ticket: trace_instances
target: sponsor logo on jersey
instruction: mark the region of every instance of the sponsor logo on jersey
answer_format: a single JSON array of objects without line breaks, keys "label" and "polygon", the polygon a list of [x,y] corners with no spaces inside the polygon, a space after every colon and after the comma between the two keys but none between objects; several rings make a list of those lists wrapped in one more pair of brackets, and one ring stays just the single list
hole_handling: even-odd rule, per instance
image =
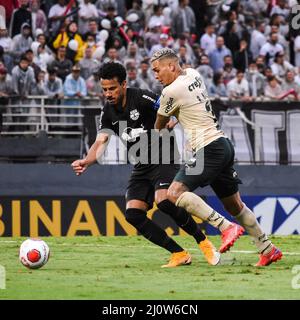
[{"label": "sponsor logo on jersey", "polygon": [[130,112],[130,118],[135,121],[136,120],[139,118],[140,114],[138,110],[136,109],[132,110]]},{"label": "sponsor logo on jersey", "polygon": [[153,102],[154,103],[157,101],[151,97],[144,94],[142,97]]},{"label": "sponsor logo on jersey", "polygon": [[196,89],[201,87],[202,83],[202,81],[200,77],[196,76],[195,79],[195,81],[188,86],[189,91],[191,92]]},{"label": "sponsor logo on jersey", "polygon": [[165,113],[167,113],[171,111],[173,107],[173,104],[174,98],[172,98],[170,97],[166,104]]}]

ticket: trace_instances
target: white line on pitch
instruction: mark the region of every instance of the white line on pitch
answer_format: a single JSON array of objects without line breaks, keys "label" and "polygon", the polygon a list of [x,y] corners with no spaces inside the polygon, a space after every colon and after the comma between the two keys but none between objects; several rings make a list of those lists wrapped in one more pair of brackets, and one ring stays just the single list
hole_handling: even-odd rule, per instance
[{"label": "white line on pitch", "polygon": [[[110,247],[123,248],[124,246],[115,245],[111,244],[92,244],[84,243],[86,244],[80,243],[82,244],[66,243],[53,243],[48,241],[46,242],[50,245],[64,246],[85,247],[101,247],[105,248],[106,247]],[[133,246],[126,246],[126,248],[136,248],[134,249],[143,248],[149,248],[158,249],[161,247],[149,245],[135,245]],[[252,254],[256,254],[257,252],[256,251],[244,250],[230,250],[231,253]],[[4,241],[0,241],[0,245],[3,243],[21,243],[21,241],[17,240],[2,240]],[[300,255],[300,252],[283,252],[284,255]],[[199,251],[199,249],[193,248],[187,248],[187,250],[192,251]]]}]

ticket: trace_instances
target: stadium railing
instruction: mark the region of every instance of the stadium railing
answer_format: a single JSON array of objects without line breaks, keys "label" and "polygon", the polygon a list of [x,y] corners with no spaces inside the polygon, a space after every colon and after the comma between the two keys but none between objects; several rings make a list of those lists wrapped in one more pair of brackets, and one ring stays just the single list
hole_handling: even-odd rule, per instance
[{"label": "stadium railing", "polygon": [[8,98],[8,102],[7,105],[3,106],[4,111],[2,115],[3,118],[1,135],[9,136],[28,135],[35,135],[42,131],[43,131],[50,135],[82,135],[83,127],[83,117],[82,110],[87,108],[92,109],[98,109],[103,106],[99,103],[99,99],[91,98],[83,98],[79,99],[71,98],[55,99],[44,96],[29,96],[24,99],[13,97]]}]

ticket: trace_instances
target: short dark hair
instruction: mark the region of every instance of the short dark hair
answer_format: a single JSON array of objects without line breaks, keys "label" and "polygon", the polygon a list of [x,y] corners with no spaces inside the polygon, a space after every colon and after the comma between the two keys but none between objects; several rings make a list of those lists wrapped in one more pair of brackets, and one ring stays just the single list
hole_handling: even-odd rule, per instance
[{"label": "short dark hair", "polygon": [[48,74],[51,75],[53,74],[57,74],[57,69],[54,67],[49,66],[47,69]]},{"label": "short dark hair", "polygon": [[28,57],[27,59],[26,54],[22,54],[19,60],[19,64],[21,61],[25,61],[29,62]]},{"label": "short dark hair", "polygon": [[127,76],[125,68],[120,63],[116,62],[109,62],[107,63],[106,63],[100,68],[99,73],[99,78],[111,80],[114,78],[117,78],[119,83],[123,83],[123,81],[125,81]]}]

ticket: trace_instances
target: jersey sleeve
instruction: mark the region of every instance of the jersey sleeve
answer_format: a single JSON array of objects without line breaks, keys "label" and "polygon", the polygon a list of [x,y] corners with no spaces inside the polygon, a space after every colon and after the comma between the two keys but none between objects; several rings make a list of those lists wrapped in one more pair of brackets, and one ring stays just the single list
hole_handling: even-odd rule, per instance
[{"label": "jersey sleeve", "polygon": [[111,130],[113,129],[112,125],[112,121],[108,113],[108,111],[106,107],[105,106],[101,112],[98,125],[97,128],[97,134],[98,134],[103,130]]},{"label": "jersey sleeve", "polygon": [[169,117],[175,113],[179,106],[178,105],[174,96],[175,95],[171,95],[167,90],[163,90],[163,91],[160,97],[160,104],[159,108],[157,112],[161,115],[167,117]]},{"label": "jersey sleeve", "polygon": [[156,113],[159,107],[159,96],[152,92],[147,90],[143,90],[140,98],[140,102],[144,111],[146,115],[156,117]]}]

